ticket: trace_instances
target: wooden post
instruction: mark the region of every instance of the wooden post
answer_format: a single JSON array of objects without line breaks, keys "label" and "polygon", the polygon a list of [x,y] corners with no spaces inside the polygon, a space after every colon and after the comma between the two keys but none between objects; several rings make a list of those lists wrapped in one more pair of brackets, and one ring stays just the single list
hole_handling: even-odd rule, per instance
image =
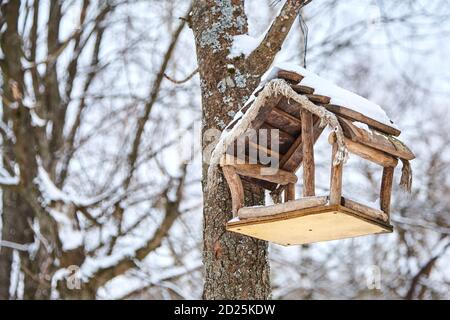
[{"label": "wooden post", "polygon": [[343,164],[341,163],[335,166],[333,163],[336,154],[338,150],[338,146],[337,143],[333,143],[332,152],[331,166],[330,189],[330,205],[335,205],[341,203],[342,189],[342,180]]},{"label": "wooden post", "polygon": [[306,197],[311,196],[315,196],[315,175],[314,152],[313,147],[314,143],[313,122],[313,115],[309,112],[302,109],[301,114],[301,123],[302,131],[301,129],[302,141],[303,163],[303,196]]},{"label": "wooden post", "polygon": [[394,167],[384,167],[383,170],[381,185],[380,198],[380,209],[384,212],[389,216],[390,211],[390,207],[391,195],[393,181]]},{"label": "wooden post", "polygon": [[244,203],[244,191],[243,187],[242,182],[234,167],[232,166],[226,165],[222,166],[222,170],[229,187],[232,199],[232,211],[233,217],[237,217],[239,209],[243,207]]},{"label": "wooden post", "polygon": [[292,201],[290,200],[295,200],[295,183],[289,183],[286,188],[285,191],[285,202]]}]

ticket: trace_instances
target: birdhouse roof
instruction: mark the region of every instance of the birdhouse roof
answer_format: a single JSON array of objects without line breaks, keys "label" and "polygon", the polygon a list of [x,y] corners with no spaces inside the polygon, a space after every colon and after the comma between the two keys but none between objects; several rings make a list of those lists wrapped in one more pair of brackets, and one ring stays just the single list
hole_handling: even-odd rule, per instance
[{"label": "birdhouse roof", "polygon": [[348,90],[342,88],[310,71],[300,66],[293,64],[282,63],[274,66],[265,73],[262,78],[261,83],[234,118],[230,124],[237,121],[248,109],[255,99],[258,94],[270,80],[281,78],[287,80],[296,92],[304,95],[314,103],[322,105],[335,114],[353,118],[357,121],[374,127],[381,131],[394,136],[398,136],[401,132],[396,124],[389,117],[383,108],[377,104]]},{"label": "birdhouse roof", "polygon": [[[302,105],[286,96],[278,94],[272,98],[264,100],[264,106],[259,106],[257,110],[251,108],[258,99],[259,94],[272,79],[284,79],[296,93],[303,96],[316,105],[321,106],[336,115],[345,137],[349,149],[364,149],[359,155],[367,159],[363,154],[374,151],[377,156],[375,161],[382,165],[387,161],[410,160],[415,157],[408,147],[397,138],[401,133],[399,129],[380,106],[356,94],[341,88],[311,72],[299,66],[282,64],[275,66],[268,71],[263,77],[261,83],[224,131],[215,151],[217,153],[232,153],[235,144],[230,143],[250,128],[255,130],[266,129],[279,129],[279,148],[277,152],[271,150],[256,143],[246,148],[265,149],[270,155],[278,157],[280,169],[293,173],[301,166],[302,160],[301,115]],[[320,119],[317,115],[313,115],[313,128],[314,142],[318,139],[323,131]],[[256,181],[267,189],[272,190],[277,186],[260,181]]]}]

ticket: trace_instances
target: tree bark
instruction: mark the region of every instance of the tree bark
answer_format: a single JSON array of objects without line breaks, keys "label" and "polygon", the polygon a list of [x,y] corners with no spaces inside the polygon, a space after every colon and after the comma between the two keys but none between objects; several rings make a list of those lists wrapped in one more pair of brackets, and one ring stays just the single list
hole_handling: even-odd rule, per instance
[{"label": "tree bark", "polygon": [[[195,36],[202,95],[202,149],[208,148],[211,142],[206,139],[208,129],[217,129],[221,131],[247,99],[259,82],[261,74],[253,74],[246,66],[246,62],[243,57],[232,59],[227,58],[233,35],[247,33],[247,19],[244,9],[244,1],[196,1],[193,8],[191,26]],[[232,210],[230,192],[223,176],[217,185],[208,189],[206,185],[206,176],[209,159],[203,158],[203,190],[204,204],[203,215],[204,219],[203,234],[204,238],[203,259],[205,268],[204,299],[268,299],[271,293],[269,275],[268,250],[267,242],[225,231],[226,222],[232,218]],[[245,194],[245,205],[263,204],[265,194],[257,187],[251,191],[247,190]],[[248,185],[243,187],[248,189]]]},{"label": "tree bark", "polygon": [[[3,190],[2,195],[3,208],[2,217],[2,240],[8,241],[19,244],[29,244],[33,242],[33,236],[32,231],[28,223],[28,219],[31,221],[33,214],[29,207],[19,193],[8,190]],[[0,249],[0,300],[6,300],[11,298],[9,291],[11,283],[11,274],[13,249],[3,246]],[[25,275],[24,297],[33,297],[36,291],[34,282],[30,282],[29,276]],[[29,254],[25,251],[21,256]]]},{"label": "tree bark", "polygon": [[[2,6],[2,13],[6,18],[6,27],[0,36],[0,45],[5,57],[1,66],[3,79],[2,92],[3,119],[5,123],[12,122],[12,130],[16,141],[4,140],[5,156],[3,160],[3,166],[9,170],[10,174],[14,174],[9,161],[16,161],[20,170],[20,183],[17,189],[10,190],[6,188],[2,191],[3,201],[3,212],[2,216],[3,222],[2,239],[21,244],[29,244],[34,242],[34,235],[31,227],[35,214],[27,196],[30,197],[37,171],[36,156],[36,147],[33,127],[31,125],[31,118],[29,110],[22,102],[25,91],[24,71],[21,62],[23,55],[22,40],[18,26],[20,13],[21,1],[12,1]],[[24,299],[43,299],[50,298],[49,279],[43,279],[41,259],[48,259],[48,254],[41,255],[41,248],[34,258],[36,261],[32,264],[28,252],[21,252],[21,269],[24,274]],[[0,275],[1,297],[5,298],[8,293],[10,282],[12,255],[11,249],[1,248],[0,257]],[[40,224],[41,232],[44,233],[44,225]],[[43,282],[45,286],[41,289]]]}]

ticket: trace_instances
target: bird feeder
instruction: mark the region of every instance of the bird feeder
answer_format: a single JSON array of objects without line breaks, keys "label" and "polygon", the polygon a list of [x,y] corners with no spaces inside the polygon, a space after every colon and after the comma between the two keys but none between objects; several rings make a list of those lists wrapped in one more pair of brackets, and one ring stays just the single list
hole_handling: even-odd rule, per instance
[{"label": "bird feeder", "polygon": [[[231,191],[233,218],[227,225],[226,230],[287,246],[392,232],[393,228],[390,222],[390,205],[394,171],[399,159],[403,162],[401,183],[410,188],[411,174],[409,161],[415,157],[408,147],[397,138],[401,133],[379,106],[355,94],[340,88],[299,67],[274,68],[268,74],[254,94],[230,123],[212,156],[220,157],[220,167]],[[345,164],[344,158],[347,152],[379,165],[382,172],[379,207],[373,208],[355,199],[350,199],[342,196],[342,182]],[[326,123],[333,128],[328,140],[331,145],[331,175],[328,195],[317,196],[315,192],[315,176],[314,145],[323,132]],[[270,191],[276,200],[274,205],[248,207],[244,206],[244,185],[255,185]],[[302,166],[303,177],[302,197],[296,199],[297,170]],[[267,163],[267,157],[274,161],[276,166]],[[278,142],[275,148],[270,142],[275,138]],[[240,146],[238,142],[243,140],[244,144]]]}]

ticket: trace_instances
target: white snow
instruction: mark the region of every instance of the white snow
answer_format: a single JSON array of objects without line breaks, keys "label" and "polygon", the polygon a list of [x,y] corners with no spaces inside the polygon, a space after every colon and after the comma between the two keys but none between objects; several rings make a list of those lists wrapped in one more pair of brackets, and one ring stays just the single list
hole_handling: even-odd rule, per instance
[{"label": "white snow", "polygon": [[43,167],[39,166],[38,171],[37,183],[38,183],[41,192],[47,201],[61,201],[67,204],[72,203],[79,206],[88,206],[93,204],[99,201],[104,198],[104,195],[100,195],[92,198],[87,198],[77,195],[70,194],[65,192],[57,187],[53,182],[46,171]]},{"label": "white snow", "polygon": [[392,127],[397,128],[393,122],[389,118],[384,110],[378,105],[354,93],[339,87],[336,85],[320,77],[314,73],[298,65],[287,63],[280,63],[269,69],[262,78],[261,84],[263,85],[276,77],[279,70],[283,70],[292,71],[300,74],[305,77],[300,82],[300,84],[311,87],[315,89],[314,93],[327,96],[331,98],[330,103],[348,108],[363,114],[368,117]]},{"label": "white snow", "polygon": [[87,279],[91,277],[98,271],[102,269],[108,268],[115,265],[120,261],[126,259],[133,259],[136,255],[136,251],[145,246],[148,240],[143,238],[141,239],[136,239],[133,241],[133,245],[129,245],[122,247],[119,251],[121,252],[114,253],[110,255],[104,256],[87,257],[83,263],[80,268],[81,275],[83,279]]},{"label": "white snow", "polygon": [[19,183],[19,179],[18,177],[4,176],[0,176],[0,184],[6,186],[4,185],[11,186],[18,185]]},{"label": "white snow", "polygon": [[45,126],[46,122],[47,121],[39,117],[37,113],[36,113],[34,109],[31,109],[30,112],[32,123],[33,126],[37,127],[41,127]]},{"label": "white snow", "polygon": [[12,176],[2,167],[0,167],[0,184],[3,185],[10,185],[8,186],[18,185],[19,183],[19,178],[16,174],[16,176]]},{"label": "white snow", "polygon": [[77,230],[74,225],[73,221],[64,213],[54,209],[50,209],[49,212],[50,214],[55,220],[58,224],[59,228],[58,229],[58,233],[62,243],[63,249],[65,251],[74,249],[82,245],[83,241],[83,234],[81,230]]},{"label": "white snow", "polygon": [[5,247],[20,251],[29,251],[30,245],[26,244],[22,244],[5,240],[1,240],[0,238],[0,249],[3,247]]},{"label": "white snow", "polygon": [[256,49],[263,39],[266,33],[263,34],[257,37],[253,37],[246,34],[241,35],[237,35],[233,37],[233,41],[228,58],[231,59],[244,55],[246,58]]},{"label": "white snow", "polygon": [[[152,284],[170,288],[176,292],[185,299],[194,299],[194,296],[192,296],[192,292],[188,289],[183,288],[174,284],[171,280],[182,276],[187,275],[201,268],[203,264],[200,260],[195,260],[191,261],[187,261],[180,266],[176,266],[169,269],[163,269],[158,271],[160,272],[155,272],[144,279],[141,279],[134,284],[130,285],[125,292],[120,292],[119,298],[130,294]],[[129,282],[130,278],[126,278],[125,281]]]},{"label": "white snow", "polygon": [[359,128],[369,132],[372,132],[368,126],[367,124],[355,121],[355,122],[352,123]]}]

